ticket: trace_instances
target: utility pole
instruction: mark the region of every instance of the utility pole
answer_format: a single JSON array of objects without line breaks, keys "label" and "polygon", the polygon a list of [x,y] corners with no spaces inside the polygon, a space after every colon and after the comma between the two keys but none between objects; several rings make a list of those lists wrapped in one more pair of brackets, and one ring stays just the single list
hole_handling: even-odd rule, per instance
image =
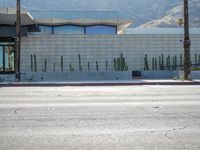
[{"label": "utility pole", "polygon": [[15,60],[15,75],[16,81],[18,81],[19,83],[20,79],[20,51],[21,45],[20,47],[21,43],[21,15],[20,4],[20,0],[16,0],[16,45]]},{"label": "utility pole", "polygon": [[191,44],[189,34],[189,15],[188,0],[184,0],[184,79],[186,80],[190,80],[191,78],[191,69],[190,54],[190,46]]}]

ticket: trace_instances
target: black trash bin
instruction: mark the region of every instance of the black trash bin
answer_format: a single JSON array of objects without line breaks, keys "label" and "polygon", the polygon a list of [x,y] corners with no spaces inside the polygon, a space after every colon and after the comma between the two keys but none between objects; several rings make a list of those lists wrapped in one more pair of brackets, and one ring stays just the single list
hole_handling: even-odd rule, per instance
[{"label": "black trash bin", "polygon": [[142,77],[141,72],[141,71],[134,70],[136,71],[132,71],[132,77],[133,79],[137,79]]}]

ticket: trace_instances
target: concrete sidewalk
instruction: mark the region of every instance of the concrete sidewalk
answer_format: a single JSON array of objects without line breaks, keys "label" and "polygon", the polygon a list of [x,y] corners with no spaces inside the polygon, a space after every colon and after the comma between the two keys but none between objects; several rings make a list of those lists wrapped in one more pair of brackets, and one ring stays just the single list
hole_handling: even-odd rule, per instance
[{"label": "concrete sidewalk", "polygon": [[22,86],[124,86],[149,85],[200,85],[200,80],[185,81],[177,80],[119,80],[113,81],[113,80],[111,81],[62,81],[44,82],[4,82],[0,83],[0,87],[17,86],[21,87]]}]

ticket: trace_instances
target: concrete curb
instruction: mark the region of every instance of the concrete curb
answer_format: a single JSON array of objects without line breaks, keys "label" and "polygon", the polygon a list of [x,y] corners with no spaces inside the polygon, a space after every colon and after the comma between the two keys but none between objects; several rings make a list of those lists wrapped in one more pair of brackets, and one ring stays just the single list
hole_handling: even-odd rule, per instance
[{"label": "concrete curb", "polygon": [[16,82],[8,83],[0,83],[0,87],[46,87],[63,86],[131,86],[154,85],[172,85],[177,86],[186,85],[184,86],[191,85],[200,85],[200,82],[198,81],[194,81],[182,82],[184,81],[176,82],[171,82],[163,81],[165,82],[153,81],[148,82],[142,81],[144,82],[76,82],[72,83],[66,82],[59,82],[61,83],[56,82],[52,82],[38,83],[40,82],[34,83],[27,83],[19,82],[21,83]]}]

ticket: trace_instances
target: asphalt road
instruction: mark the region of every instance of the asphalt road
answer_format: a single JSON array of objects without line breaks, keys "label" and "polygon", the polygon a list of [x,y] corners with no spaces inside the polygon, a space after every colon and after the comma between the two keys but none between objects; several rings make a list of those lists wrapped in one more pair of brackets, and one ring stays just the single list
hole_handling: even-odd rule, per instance
[{"label": "asphalt road", "polygon": [[113,87],[106,87],[8,87],[0,88],[0,150],[134,150],[200,150],[200,86],[135,86]]}]

